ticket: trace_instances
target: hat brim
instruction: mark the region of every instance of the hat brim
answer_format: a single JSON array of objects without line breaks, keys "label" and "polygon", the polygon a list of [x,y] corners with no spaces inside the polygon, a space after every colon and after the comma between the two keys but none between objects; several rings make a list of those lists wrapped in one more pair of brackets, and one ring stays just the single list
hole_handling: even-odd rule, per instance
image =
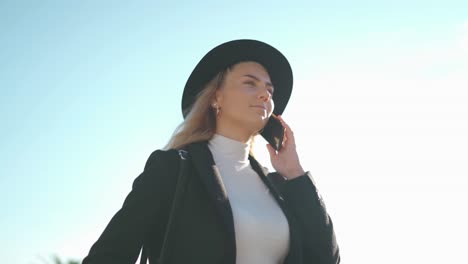
[{"label": "hat brim", "polygon": [[185,86],[182,99],[182,109],[183,117],[185,118],[196,99],[200,91],[204,89],[206,84],[222,70],[237,63],[245,61],[253,61],[262,65],[267,71],[275,90],[273,94],[274,108],[273,113],[277,115],[282,114],[285,109],[291,95],[293,83],[293,76],[291,67],[285,56],[275,48],[270,45],[260,41],[247,39],[240,39],[227,42],[215,47],[204,56],[195,67],[188,79]]}]

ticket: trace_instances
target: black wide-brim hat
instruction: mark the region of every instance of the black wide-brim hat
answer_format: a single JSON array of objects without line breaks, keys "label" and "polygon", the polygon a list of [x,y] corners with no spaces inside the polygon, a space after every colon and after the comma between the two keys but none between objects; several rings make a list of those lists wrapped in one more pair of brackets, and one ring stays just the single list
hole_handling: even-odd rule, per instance
[{"label": "black wide-brim hat", "polygon": [[204,56],[195,67],[188,79],[185,86],[182,99],[182,112],[185,119],[196,98],[197,94],[204,89],[207,83],[212,79],[221,71],[237,63],[245,61],[253,61],[259,63],[265,68],[269,75],[274,88],[273,98],[274,104],[273,114],[281,115],[285,109],[291,95],[293,83],[293,76],[291,67],[285,56],[275,48],[268,44],[260,41],[248,39],[240,39],[227,42],[215,47]]}]

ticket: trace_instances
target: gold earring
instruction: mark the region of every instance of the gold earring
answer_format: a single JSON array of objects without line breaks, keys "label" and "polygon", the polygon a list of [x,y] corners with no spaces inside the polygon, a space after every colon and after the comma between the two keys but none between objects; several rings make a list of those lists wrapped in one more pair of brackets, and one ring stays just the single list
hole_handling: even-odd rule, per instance
[{"label": "gold earring", "polygon": [[218,103],[214,103],[213,106],[214,107],[216,108],[216,115],[218,115],[220,110],[219,109],[218,105],[216,104]]}]

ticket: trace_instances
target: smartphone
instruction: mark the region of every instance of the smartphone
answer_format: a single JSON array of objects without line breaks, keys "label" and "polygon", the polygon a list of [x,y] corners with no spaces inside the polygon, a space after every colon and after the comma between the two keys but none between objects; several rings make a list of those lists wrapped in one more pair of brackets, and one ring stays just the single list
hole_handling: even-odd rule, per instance
[{"label": "smartphone", "polygon": [[279,151],[281,149],[284,136],[284,128],[279,120],[276,116],[277,115],[272,114],[264,128],[261,134],[265,140],[275,148],[275,150]]}]

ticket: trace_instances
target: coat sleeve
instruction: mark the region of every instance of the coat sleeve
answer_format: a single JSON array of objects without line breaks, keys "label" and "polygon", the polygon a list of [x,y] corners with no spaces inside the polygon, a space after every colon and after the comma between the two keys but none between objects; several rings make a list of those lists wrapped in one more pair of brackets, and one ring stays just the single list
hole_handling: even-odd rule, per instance
[{"label": "coat sleeve", "polygon": [[177,154],[171,151],[156,150],[149,157],[146,163],[143,171],[134,181],[130,192],[125,199],[122,207],[112,218],[99,238],[92,246],[87,256],[83,259],[82,264],[134,264],[139,256],[140,250],[149,227],[153,221],[166,221],[167,213],[165,209],[168,205],[170,201],[170,191],[177,180],[171,174],[168,168],[176,167],[178,160]]},{"label": "coat sleeve", "polygon": [[282,194],[286,202],[292,211],[298,221],[301,231],[303,235],[302,239],[304,243],[304,263],[311,264],[336,264],[340,263],[340,256],[338,244],[337,244],[332,221],[326,210],[324,203],[310,172],[306,172],[305,174],[291,180],[286,180],[276,172],[267,174],[271,178]]}]

